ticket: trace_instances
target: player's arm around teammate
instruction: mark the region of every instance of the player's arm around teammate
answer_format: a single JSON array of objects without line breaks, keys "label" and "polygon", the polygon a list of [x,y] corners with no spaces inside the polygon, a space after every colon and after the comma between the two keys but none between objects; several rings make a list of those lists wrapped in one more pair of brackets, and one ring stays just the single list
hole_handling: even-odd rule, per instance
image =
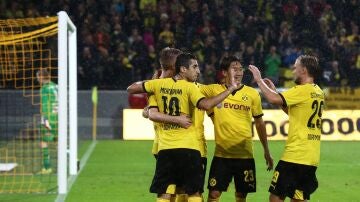
[{"label": "player's arm around teammate", "polygon": [[[184,172],[188,173],[180,179],[171,173],[164,173],[159,166],[159,174],[154,184],[151,188],[151,193],[158,193],[158,200],[167,201],[170,197],[169,192],[163,188],[173,184],[183,186],[187,194],[189,194],[189,201],[201,201],[200,192],[201,180],[197,174],[201,172],[200,152],[193,153],[200,147],[197,141],[196,129],[193,126],[191,130],[183,130],[179,129],[175,126],[167,125],[163,126],[170,126],[162,129],[163,134],[159,135],[162,144],[159,148],[158,164],[168,165],[172,168],[178,164],[185,169],[175,169],[174,172]],[[205,99],[193,82],[196,80],[200,72],[196,58],[189,54],[182,54],[177,57],[176,66],[176,76],[165,80],[161,79],[147,82],[143,84],[137,82],[128,87],[128,93],[135,93],[145,91],[149,93],[154,93],[157,97],[157,102],[160,103],[159,108],[161,112],[166,113],[170,115],[191,114],[190,112],[195,106],[201,108],[209,108],[215,105],[222,100],[226,98],[237,86],[233,86],[211,99]],[[173,158],[165,158],[165,156],[172,156],[173,152],[192,152],[193,163],[180,162]],[[159,178],[166,179],[167,176],[174,179],[174,184],[172,181],[166,182],[161,182]],[[169,138],[175,138],[171,143],[167,143]],[[174,136],[169,134],[174,132],[179,134]],[[174,145],[175,141],[180,145]],[[193,141],[187,141],[191,139]]]},{"label": "player's arm around teammate", "polygon": [[[205,97],[199,101],[196,107],[200,109],[207,110],[209,110],[225,99],[225,98],[240,87],[235,81],[233,78],[230,86],[222,92],[215,96],[205,98]],[[144,85],[145,81],[137,81],[132,84],[127,88],[127,92],[131,94],[137,94],[146,92]],[[186,78],[187,81],[194,82],[200,72],[198,71],[200,70],[193,70],[199,72],[195,74],[197,75],[196,76],[192,76],[189,78]],[[179,79],[185,79],[184,76],[179,76],[178,80]],[[192,77],[194,77],[195,78],[190,78]]]}]

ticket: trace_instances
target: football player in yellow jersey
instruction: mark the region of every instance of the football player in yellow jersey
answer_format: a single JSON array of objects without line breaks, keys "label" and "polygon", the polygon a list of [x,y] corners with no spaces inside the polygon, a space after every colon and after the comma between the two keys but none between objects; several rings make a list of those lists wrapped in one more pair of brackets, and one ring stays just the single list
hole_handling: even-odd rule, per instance
[{"label": "football player in yellow jersey", "polygon": [[[161,68],[160,70],[156,70],[152,79],[165,78],[169,78],[175,75],[175,64],[176,58],[182,51],[178,49],[174,48],[167,47],[162,49],[159,56],[159,61]],[[170,123],[177,123],[183,127],[186,128],[190,127],[192,121],[186,116],[173,116],[165,117],[169,115],[163,114],[159,114],[163,116],[162,120],[166,120]],[[158,148],[158,130],[160,130],[159,124],[153,117],[155,135],[152,149],[152,153],[156,159],[157,158]],[[148,98],[148,106],[144,108],[143,113],[143,117],[148,118],[149,106],[157,106],[156,100],[154,95],[150,95]],[[171,196],[171,201],[179,202],[183,202],[187,201],[187,196],[184,194],[177,194],[176,196],[174,195]],[[158,111],[157,107],[152,107],[151,111]],[[180,188],[176,190],[176,193],[182,193]]]},{"label": "football player in yellow jersey", "polygon": [[[204,119],[204,112],[206,111],[194,107],[194,112],[192,113],[194,118],[194,124],[197,130],[198,139],[201,157],[202,166],[201,181],[201,188],[200,193],[204,192],[203,186],[204,187],[206,173],[207,163],[207,146],[204,131],[204,127],[203,123]],[[151,120],[154,121],[154,125],[158,125],[160,121],[165,122],[163,121],[170,123],[174,121],[170,120],[177,117],[175,116],[170,116],[162,113],[158,113],[155,118],[152,114]],[[180,202],[187,202],[189,197],[185,193],[181,186],[178,186],[176,190],[176,199],[172,195],[171,201]],[[152,99],[148,101],[151,108],[148,110],[154,115],[158,110],[156,100]],[[184,124],[180,124],[184,128],[188,128],[189,126],[185,119],[179,117],[179,122],[184,120]],[[153,152],[157,154],[157,143],[156,146],[153,146]],[[195,84],[199,87],[202,84],[197,83]],[[156,130],[156,134],[158,132],[159,126]],[[163,118],[157,118],[161,116]],[[190,124],[193,122],[189,122]]]},{"label": "football player in yellow jersey", "polygon": [[[162,123],[160,126],[158,156],[155,174],[155,178],[149,190],[153,193],[157,193],[157,202],[164,202],[170,201],[171,195],[175,193],[176,185],[180,185],[188,196],[188,201],[193,202],[201,202],[202,198],[200,193],[202,177],[201,179],[202,167],[200,149],[200,145],[198,141],[197,130],[194,124],[186,129],[177,124]],[[192,112],[195,107],[206,110],[210,109],[222,101],[238,87],[234,80],[229,87],[213,97],[205,98],[198,88],[193,82],[197,79],[200,72],[198,63],[195,56],[188,53],[182,53],[177,57],[175,66],[176,68],[176,75],[172,78],[159,79],[142,82],[136,82],[131,85],[127,89],[129,93],[138,93],[147,92],[155,95],[156,100],[160,112],[174,116],[185,114],[189,116],[193,119]],[[150,110],[149,117],[152,119],[153,115]]]},{"label": "football player in yellow jersey", "polygon": [[[152,79],[165,78],[169,78],[175,75],[175,64],[176,58],[182,51],[178,49],[166,47],[166,48],[162,49],[159,56],[159,61],[161,68],[161,70],[157,70],[154,75]],[[160,123],[154,122],[154,126],[155,134],[152,150],[152,152],[156,158],[158,150],[158,137],[157,133],[158,125]],[[156,106],[156,102],[154,95],[150,95],[148,98],[148,106],[146,107],[144,108],[143,115],[146,118],[148,118],[148,111],[149,107],[147,107],[152,104],[151,103],[155,103],[154,105]],[[185,127],[189,127],[191,124],[190,120],[189,122],[185,122]]]},{"label": "football player in yellow jersey", "polygon": [[295,62],[293,72],[296,86],[280,93],[277,92],[273,83],[268,79],[262,79],[261,74],[257,67],[250,65],[249,68],[253,75],[255,80],[264,96],[270,103],[281,106],[285,113],[289,114],[289,130],[284,152],[281,159],[277,164],[269,189],[270,194],[269,201],[276,202],[284,201],[286,197],[290,197],[292,202],[299,201],[306,201],[310,199],[310,195],[317,189],[318,185],[316,174],[316,170],[319,163],[320,155],[321,121],[324,105],[324,94],[320,87],[314,83],[320,68],[316,57],[308,55],[300,55]]},{"label": "football player in yellow jersey", "polygon": [[224,76],[225,80],[225,84],[214,84],[202,86],[201,91],[205,96],[210,97],[228,88],[230,84],[230,78],[234,77],[236,81],[241,87],[228,96],[224,101],[213,108],[212,120],[214,124],[215,140],[215,154],[211,164],[208,182],[209,195],[208,196],[208,202],[212,202],[219,201],[222,193],[227,190],[230,183],[234,177],[236,191],[235,196],[237,202],[246,201],[247,194],[256,191],[256,186],[255,163],[253,155],[252,134],[252,120],[254,119],[256,128],[264,150],[264,154],[268,170],[271,170],[273,166],[273,160],[270,154],[267,141],[267,137],[265,125],[262,117],[263,115],[260,96],[256,89],[242,84],[242,79],[244,71],[239,59],[235,56],[228,56],[223,58],[220,64],[220,68]]}]

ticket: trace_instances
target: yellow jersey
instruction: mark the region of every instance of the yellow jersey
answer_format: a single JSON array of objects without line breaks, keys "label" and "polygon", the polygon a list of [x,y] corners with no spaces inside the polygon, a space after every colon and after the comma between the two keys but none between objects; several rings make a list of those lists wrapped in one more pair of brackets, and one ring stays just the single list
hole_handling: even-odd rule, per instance
[{"label": "yellow jersey", "polygon": [[[252,123],[253,117],[260,117],[263,115],[260,95],[256,89],[243,85],[242,87],[231,94],[222,102],[217,105],[213,110],[213,119],[216,145],[215,150],[215,156],[226,158],[253,158],[253,150],[252,137],[253,133],[252,128]],[[209,85],[201,86],[201,91],[207,98],[218,94],[222,92],[226,89],[226,85],[216,84]]]},{"label": "yellow jersey", "polygon": [[[158,134],[160,129],[159,124],[158,122],[153,122],[154,130],[155,135],[154,138],[152,149],[152,154],[154,154],[154,155],[158,153]],[[149,108],[156,107],[157,109],[157,104],[155,98],[155,96],[154,95],[150,95],[148,98],[148,106]]]},{"label": "yellow jersey", "polygon": [[321,121],[321,119],[324,106],[324,92],[315,84],[305,84],[303,85],[298,85],[284,92],[280,93],[284,103],[284,107],[288,107],[289,125],[288,137],[286,143],[285,150],[281,159],[288,162],[314,166],[318,166],[320,158]]},{"label": "yellow jersey", "polygon": [[200,150],[200,146],[197,140],[198,138],[197,129],[195,126],[195,117],[193,113],[199,101],[204,98],[204,95],[200,92],[198,87],[194,83],[183,80],[176,80],[172,78],[165,78],[163,79],[159,79],[147,81],[143,83],[143,87],[146,92],[150,94],[154,94],[157,105],[160,112],[170,115],[177,116],[181,114],[188,114],[192,119],[193,124],[187,129],[181,127],[177,124],[165,123],[159,123],[159,127],[158,134],[159,138],[158,145],[158,151],[166,149],[185,148]]},{"label": "yellow jersey", "polygon": [[[204,117],[205,111],[201,109],[196,108],[193,110],[195,110],[193,114],[194,114],[194,124],[198,131],[198,138],[201,156],[202,157],[206,157],[207,155],[207,146],[204,131],[204,126],[203,121],[204,123]],[[200,88],[202,85],[203,84],[196,83],[196,85]]]}]

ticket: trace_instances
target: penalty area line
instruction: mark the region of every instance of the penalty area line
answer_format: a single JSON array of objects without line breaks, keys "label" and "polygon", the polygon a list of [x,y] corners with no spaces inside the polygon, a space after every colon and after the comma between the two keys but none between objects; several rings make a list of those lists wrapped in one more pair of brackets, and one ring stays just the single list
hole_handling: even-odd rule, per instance
[{"label": "penalty area line", "polygon": [[64,202],[67,196],[67,195],[70,191],[72,186],[76,180],[78,175],[79,175],[85,166],[97,143],[97,141],[96,140],[91,143],[91,144],[80,161],[80,169],[77,175],[70,175],[69,179],[68,180],[68,190],[66,194],[58,194],[57,198],[56,198],[55,202]]}]

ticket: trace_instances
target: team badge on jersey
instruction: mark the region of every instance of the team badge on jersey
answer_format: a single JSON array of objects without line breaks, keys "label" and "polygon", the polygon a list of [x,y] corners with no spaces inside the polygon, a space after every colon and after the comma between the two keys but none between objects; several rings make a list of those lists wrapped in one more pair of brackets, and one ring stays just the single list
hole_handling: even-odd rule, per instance
[{"label": "team badge on jersey", "polygon": [[246,94],[242,96],[242,100],[245,101],[247,101],[249,99],[247,95]]}]

